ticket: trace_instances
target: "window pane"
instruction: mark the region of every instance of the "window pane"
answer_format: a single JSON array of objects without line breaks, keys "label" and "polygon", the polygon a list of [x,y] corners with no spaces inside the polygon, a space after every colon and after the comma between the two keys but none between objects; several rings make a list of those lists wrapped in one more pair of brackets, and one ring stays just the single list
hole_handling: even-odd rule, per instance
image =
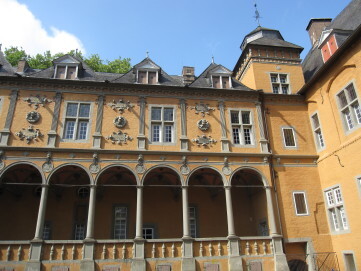
[{"label": "window pane", "polygon": [[351,114],[349,109],[348,108],[346,109],[342,112],[344,116],[347,126],[349,130],[353,128],[354,126],[354,125]]},{"label": "window pane", "polygon": [[59,79],[65,79],[65,66],[57,66],[57,72],[55,77]]},{"label": "window pane", "polygon": [[317,136],[318,143],[319,147],[323,147],[322,148],[324,147],[324,142],[322,134],[320,130],[316,132]]},{"label": "window pane", "polygon": [[78,104],[74,103],[68,103],[67,107],[66,116],[69,117],[75,117],[77,116]]},{"label": "window pane", "polygon": [[347,105],[347,101],[344,91],[342,91],[339,95],[338,93],[339,102],[341,106],[341,107],[345,107]]},{"label": "window pane", "polygon": [[282,85],[282,93],[284,94],[288,94],[288,85]]},{"label": "window pane", "polygon": [[305,200],[305,196],[304,193],[294,193],[294,197],[296,208],[296,213],[299,215],[307,214],[306,204]]},{"label": "window pane", "polygon": [[43,232],[43,240],[50,240],[50,237],[51,227],[49,223],[44,223]]},{"label": "window pane", "polygon": [[229,77],[222,77],[222,88],[229,88],[230,87],[229,84]]},{"label": "window pane", "polygon": [[294,147],[296,146],[295,143],[293,131],[293,129],[289,128],[285,129],[283,129],[285,144],[288,147]]},{"label": "window pane", "polygon": [[78,128],[78,138],[76,139],[85,139],[87,138],[88,122],[89,121],[79,121]]},{"label": "window pane", "polygon": [[335,205],[334,204],[334,200],[332,191],[327,191],[326,194],[328,205],[329,206]]},{"label": "window pane", "polygon": [[274,84],[272,85],[273,91],[273,93],[278,94],[279,92],[279,85],[277,84],[278,85]]},{"label": "window pane", "polygon": [[233,112],[235,111],[231,112],[231,123],[234,124],[239,124],[239,112]]},{"label": "window pane", "polygon": [[151,120],[159,120],[160,122],[161,118],[161,108],[157,108],[153,107],[151,110]]},{"label": "window pane", "polygon": [[355,102],[352,106],[354,110],[358,124],[359,123],[360,125],[361,121],[361,109],[358,102]]},{"label": "window pane", "polygon": [[239,128],[232,128],[233,138],[234,145],[235,144],[240,144],[240,141],[239,130],[240,132]]},{"label": "window pane", "polygon": [[164,128],[164,142],[172,142],[172,134],[173,126],[171,125],[166,125]]},{"label": "window pane", "polygon": [[73,139],[75,126],[75,121],[66,121],[65,126],[64,138],[67,139]]},{"label": "window pane", "polygon": [[344,208],[342,207],[340,207],[339,210],[341,221],[343,229],[348,229],[348,224]]},{"label": "window pane", "polygon": [[138,83],[146,84],[147,83],[146,78],[146,72],[144,71],[139,71],[138,74]]},{"label": "window pane", "polygon": [[173,108],[164,108],[164,121],[173,121]]},{"label": "window pane", "polygon": [[341,194],[340,188],[336,188],[334,191],[336,202],[336,204],[342,203],[343,202]]},{"label": "window pane", "polygon": [[287,83],[287,75],[281,75],[283,74],[279,75],[280,79],[280,82],[283,83]]},{"label": "window pane", "polygon": [[243,112],[241,113],[242,117],[242,124],[250,124],[250,112]]},{"label": "window pane", "polygon": [[333,225],[334,230],[337,231],[339,230],[339,224],[337,218],[337,217],[335,209],[331,209],[330,211]]},{"label": "window pane", "polygon": [[318,128],[320,126],[318,116],[317,114],[313,115],[312,117],[314,128]]},{"label": "window pane", "polygon": [[148,83],[151,84],[156,84],[156,72],[148,72]]},{"label": "window pane", "polygon": [[114,211],[114,238],[117,239],[126,239],[126,234],[127,214],[127,208],[125,207],[116,207]]},{"label": "window pane", "polygon": [[249,128],[245,128],[243,129],[244,135],[244,144],[246,145],[250,145],[251,143],[251,130]]},{"label": "window pane", "polygon": [[152,142],[160,142],[160,126],[158,125],[152,125]]},{"label": "window pane", "polygon": [[212,78],[213,82],[211,83],[213,83],[213,87],[216,88],[220,88],[220,80],[219,76],[213,76]]},{"label": "window pane", "polygon": [[75,234],[74,239],[77,240],[83,240],[85,237],[85,225],[80,223],[75,225]]},{"label": "window pane", "polygon": [[348,94],[349,100],[350,102],[356,99],[357,97],[353,84],[351,84],[347,87],[346,87]]},{"label": "window pane", "polygon": [[80,104],[79,117],[87,117],[88,119],[89,115],[90,109],[90,104]]},{"label": "window pane", "polygon": [[67,75],[66,79],[75,79],[76,75],[76,67],[69,67],[68,65],[67,71]]},{"label": "window pane", "polygon": [[276,74],[271,74],[271,82],[273,83],[277,83],[278,81],[278,75]]}]

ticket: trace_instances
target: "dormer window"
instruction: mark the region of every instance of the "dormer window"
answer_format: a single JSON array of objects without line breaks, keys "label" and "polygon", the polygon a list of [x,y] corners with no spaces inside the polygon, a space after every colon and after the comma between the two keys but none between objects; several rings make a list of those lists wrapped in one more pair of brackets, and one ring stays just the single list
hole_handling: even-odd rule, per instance
[{"label": "dormer window", "polygon": [[146,70],[138,70],[137,75],[137,82],[141,84],[157,84],[158,82],[158,71]]},{"label": "dormer window", "polygon": [[62,65],[57,65],[55,69],[55,78],[58,79],[76,79],[77,77],[78,70],[78,66]]},{"label": "dormer window", "polygon": [[232,88],[231,76],[224,76],[212,75],[212,82],[213,88],[223,88],[225,89]]}]

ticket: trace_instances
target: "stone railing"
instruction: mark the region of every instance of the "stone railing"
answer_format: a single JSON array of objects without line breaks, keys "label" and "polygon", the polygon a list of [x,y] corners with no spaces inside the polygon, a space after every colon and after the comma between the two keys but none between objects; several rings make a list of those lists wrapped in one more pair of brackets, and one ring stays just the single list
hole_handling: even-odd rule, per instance
[{"label": "stone railing", "polygon": [[182,244],[183,244],[181,239],[154,239],[152,240],[146,240],[145,247],[145,258],[178,258],[182,257],[183,253],[182,252]]},{"label": "stone railing", "polygon": [[48,261],[55,261],[76,260],[81,260],[83,257],[83,241],[63,240],[57,240],[55,241],[44,241],[42,249],[42,253],[41,260]]},{"label": "stone railing", "polygon": [[134,254],[134,245],[133,240],[97,240],[94,247],[94,259],[97,260],[119,260],[132,259]]},{"label": "stone railing", "polygon": [[30,246],[30,242],[28,241],[0,241],[0,261],[27,261],[29,258]]},{"label": "stone railing", "polygon": [[194,257],[208,257],[221,256],[225,256],[229,255],[229,253],[228,240],[224,238],[196,238],[193,244],[193,251]]},{"label": "stone railing", "polygon": [[241,236],[239,246],[240,244],[240,254],[243,255],[249,256],[262,255],[272,255],[273,253],[273,245],[272,238],[268,237],[262,237],[264,236],[260,237],[242,237]]}]

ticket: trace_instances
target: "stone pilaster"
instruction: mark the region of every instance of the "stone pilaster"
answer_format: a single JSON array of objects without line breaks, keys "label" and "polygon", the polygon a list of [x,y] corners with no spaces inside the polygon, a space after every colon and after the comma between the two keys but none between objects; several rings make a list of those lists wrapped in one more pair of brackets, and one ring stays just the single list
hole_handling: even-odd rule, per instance
[{"label": "stone pilaster", "polygon": [[227,134],[225,116],[225,106],[223,101],[220,101],[218,105],[218,109],[220,110],[221,130],[221,146],[222,152],[229,152],[229,141],[227,138]]},{"label": "stone pilaster", "polygon": [[17,100],[18,95],[18,91],[17,89],[12,91],[10,95],[10,102],[4,127],[3,130],[0,131],[0,146],[7,146],[8,144],[9,137],[10,133],[10,129],[12,124],[14,114]]},{"label": "stone pilaster", "polygon": [[55,147],[57,135],[57,131],[56,133],[59,118],[60,110],[62,95],[60,92],[57,92],[55,96],[54,103],[54,109],[53,116],[52,120],[51,127],[50,131],[48,133],[48,137],[47,146],[50,147]]},{"label": "stone pilaster", "polygon": [[93,135],[93,148],[97,148],[97,149],[101,148],[101,140],[102,134],[101,136],[102,128],[103,117],[104,105],[104,95],[100,95],[98,98],[97,103],[98,106],[97,111],[96,125],[95,132]]},{"label": "stone pilaster", "polygon": [[139,100],[138,104],[140,107],[139,127],[139,132],[137,137],[138,141],[138,149],[141,150],[145,150],[146,146],[146,138],[144,132],[145,134],[145,111],[146,101],[145,97],[141,97]]}]

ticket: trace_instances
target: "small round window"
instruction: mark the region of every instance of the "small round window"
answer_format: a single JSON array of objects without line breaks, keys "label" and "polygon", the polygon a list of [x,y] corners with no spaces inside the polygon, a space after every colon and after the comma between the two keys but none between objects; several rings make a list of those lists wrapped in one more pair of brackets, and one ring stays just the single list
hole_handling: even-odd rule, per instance
[{"label": "small round window", "polygon": [[89,188],[87,187],[80,187],[77,192],[79,198],[84,199],[89,197]]}]

